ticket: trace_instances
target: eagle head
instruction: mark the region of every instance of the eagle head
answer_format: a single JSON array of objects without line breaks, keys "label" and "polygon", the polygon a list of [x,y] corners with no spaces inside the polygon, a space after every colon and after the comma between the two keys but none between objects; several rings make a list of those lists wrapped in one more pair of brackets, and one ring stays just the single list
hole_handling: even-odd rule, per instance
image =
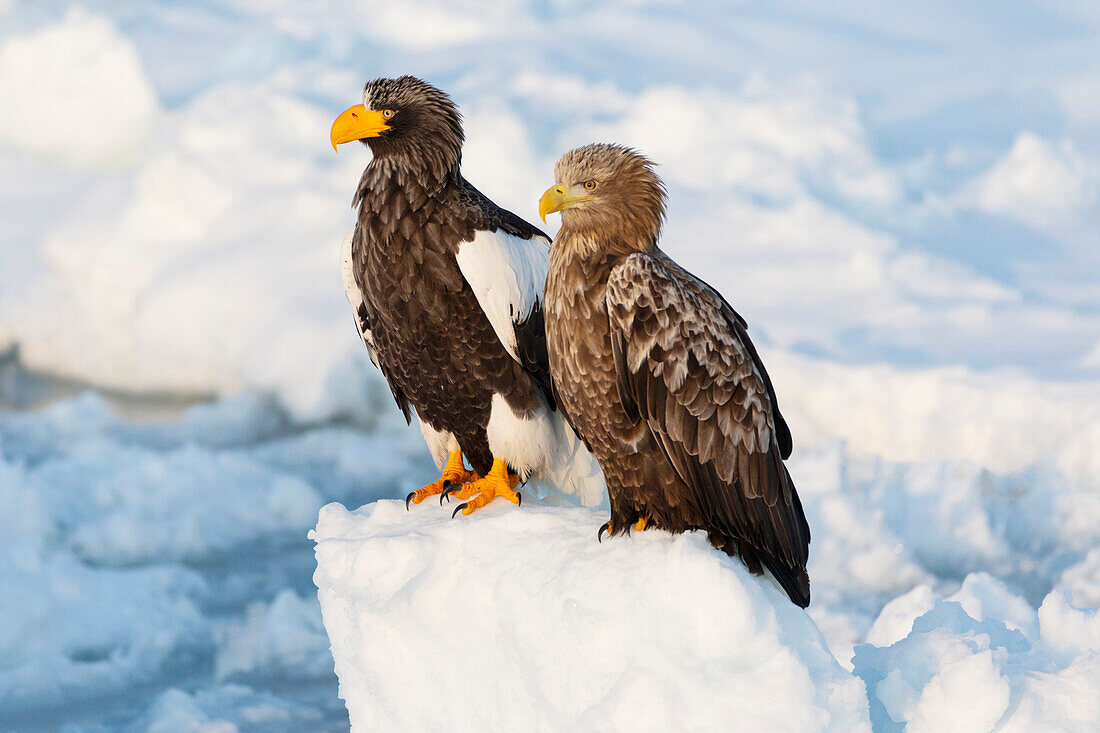
[{"label": "eagle head", "polygon": [[443,91],[412,75],[397,78],[380,78],[369,81],[364,88],[362,104],[353,106],[341,114],[332,125],[330,137],[334,150],[338,144],[359,140],[370,147],[375,158],[386,158],[413,169],[426,166],[447,172],[459,164],[464,137],[459,110]]},{"label": "eagle head", "polygon": [[630,249],[647,250],[655,246],[664,219],[666,193],[663,183],[653,170],[654,163],[634,149],[622,145],[601,143],[576,148],[564,154],[555,165],[556,184],[546,191],[540,200],[539,211],[544,222],[547,213],[560,211],[562,215],[562,229],[572,233],[593,235],[599,241],[616,240]]}]

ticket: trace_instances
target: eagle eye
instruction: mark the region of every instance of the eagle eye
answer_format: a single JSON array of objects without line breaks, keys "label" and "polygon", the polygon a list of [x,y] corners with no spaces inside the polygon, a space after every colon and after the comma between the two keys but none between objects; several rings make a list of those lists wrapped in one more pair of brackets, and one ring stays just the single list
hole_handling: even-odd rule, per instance
[{"label": "eagle eye", "polygon": [[382,115],[384,119],[391,119],[395,115],[395,111],[391,109],[382,109]]},{"label": "eagle eye", "polygon": [[583,183],[584,189],[588,191],[594,191],[597,187],[597,181],[593,180],[588,180]]}]

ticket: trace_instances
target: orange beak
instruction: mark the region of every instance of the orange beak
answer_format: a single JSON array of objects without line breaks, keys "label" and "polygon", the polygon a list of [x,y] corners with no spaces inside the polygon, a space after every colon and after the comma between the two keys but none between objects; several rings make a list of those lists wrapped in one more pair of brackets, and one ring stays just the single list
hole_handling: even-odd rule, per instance
[{"label": "orange beak", "polygon": [[377,137],[383,132],[390,129],[381,111],[368,110],[364,105],[360,104],[351,107],[339,115],[333,123],[330,133],[330,140],[335,152],[339,144],[372,137]]}]

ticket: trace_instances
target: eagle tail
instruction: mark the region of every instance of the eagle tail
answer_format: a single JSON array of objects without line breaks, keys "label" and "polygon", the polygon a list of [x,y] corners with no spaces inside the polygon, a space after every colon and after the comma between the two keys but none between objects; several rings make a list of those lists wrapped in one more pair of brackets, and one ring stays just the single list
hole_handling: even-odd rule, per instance
[{"label": "eagle tail", "polygon": [[607,491],[602,470],[598,462],[579,438],[560,411],[549,414],[555,429],[556,445],[552,455],[548,456],[537,477],[564,493],[572,496],[584,506],[597,506],[606,501]]},{"label": "eagle tail", "polygon": [[[808,607],[810,600],[809,577],[806,569],[810,531],[800,499],[788,471],[776,452],[770,454],[769,468],[774,472],[770,480],[771,484],[784,486],[781,495],[790,496],[791,503],[785,507],[782,500],[775,505],[771,524],[786,550],[778,557],[771,552],[761,552],[761,561],[785,590],[793,603],[803,608]],[[764,502],[756,499],[757,507]]]},{"label": "eagle tail", "polygon": [[791,567],[776,559],[765,555],[761,559],[764,565],[788,595],[792,602],[802,608],[806,608],[810,602],[810,587],[808,573],[803,567]]},{"label": "eagle tail", "polygon": [[753,575],[763,575],[765,568],[787,594],[792,602],[802,608],[806,608],[810,601],[810,586],[808,574],[804,567],[792,567],[778,558],[743,540],[739,541],[731,537],[710,532],[709,537],[712,545],[729,555],[739,557]]}]

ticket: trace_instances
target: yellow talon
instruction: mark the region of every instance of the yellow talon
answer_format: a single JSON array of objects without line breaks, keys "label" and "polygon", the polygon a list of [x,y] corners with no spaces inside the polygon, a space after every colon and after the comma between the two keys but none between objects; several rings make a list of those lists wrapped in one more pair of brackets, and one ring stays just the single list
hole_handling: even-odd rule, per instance
[{"label": "yellow talon", "polygon": [[519,476],[509,473],[506,462],[502,459],[494,457],[493,465],[487,476],[463,484],[461,488],[452,495],[461,500],[466,500],[456,508],[452,516],[456,515],[460,511],[466,516],[489,503],[496,497],[502,497],[518,505],[522,499],[521,495],[514,491],[519,482]]},{"label": "yellow talon", "polygon": [[451,451],[446,464],[442,471],[441,478],[409,494],[406,498],[406,508],[410,501],[415,504],[419,504],[430,496],[441,494],[449,484],[462,484],[481,479],[477,473],[466,469],[462,457],[461,451]]},{"label": "yellow talon", "polygon": [[637,520],[634,526],[635,531],[641,531],[645,530],[648,524],[648,518],[643,516]]}]

